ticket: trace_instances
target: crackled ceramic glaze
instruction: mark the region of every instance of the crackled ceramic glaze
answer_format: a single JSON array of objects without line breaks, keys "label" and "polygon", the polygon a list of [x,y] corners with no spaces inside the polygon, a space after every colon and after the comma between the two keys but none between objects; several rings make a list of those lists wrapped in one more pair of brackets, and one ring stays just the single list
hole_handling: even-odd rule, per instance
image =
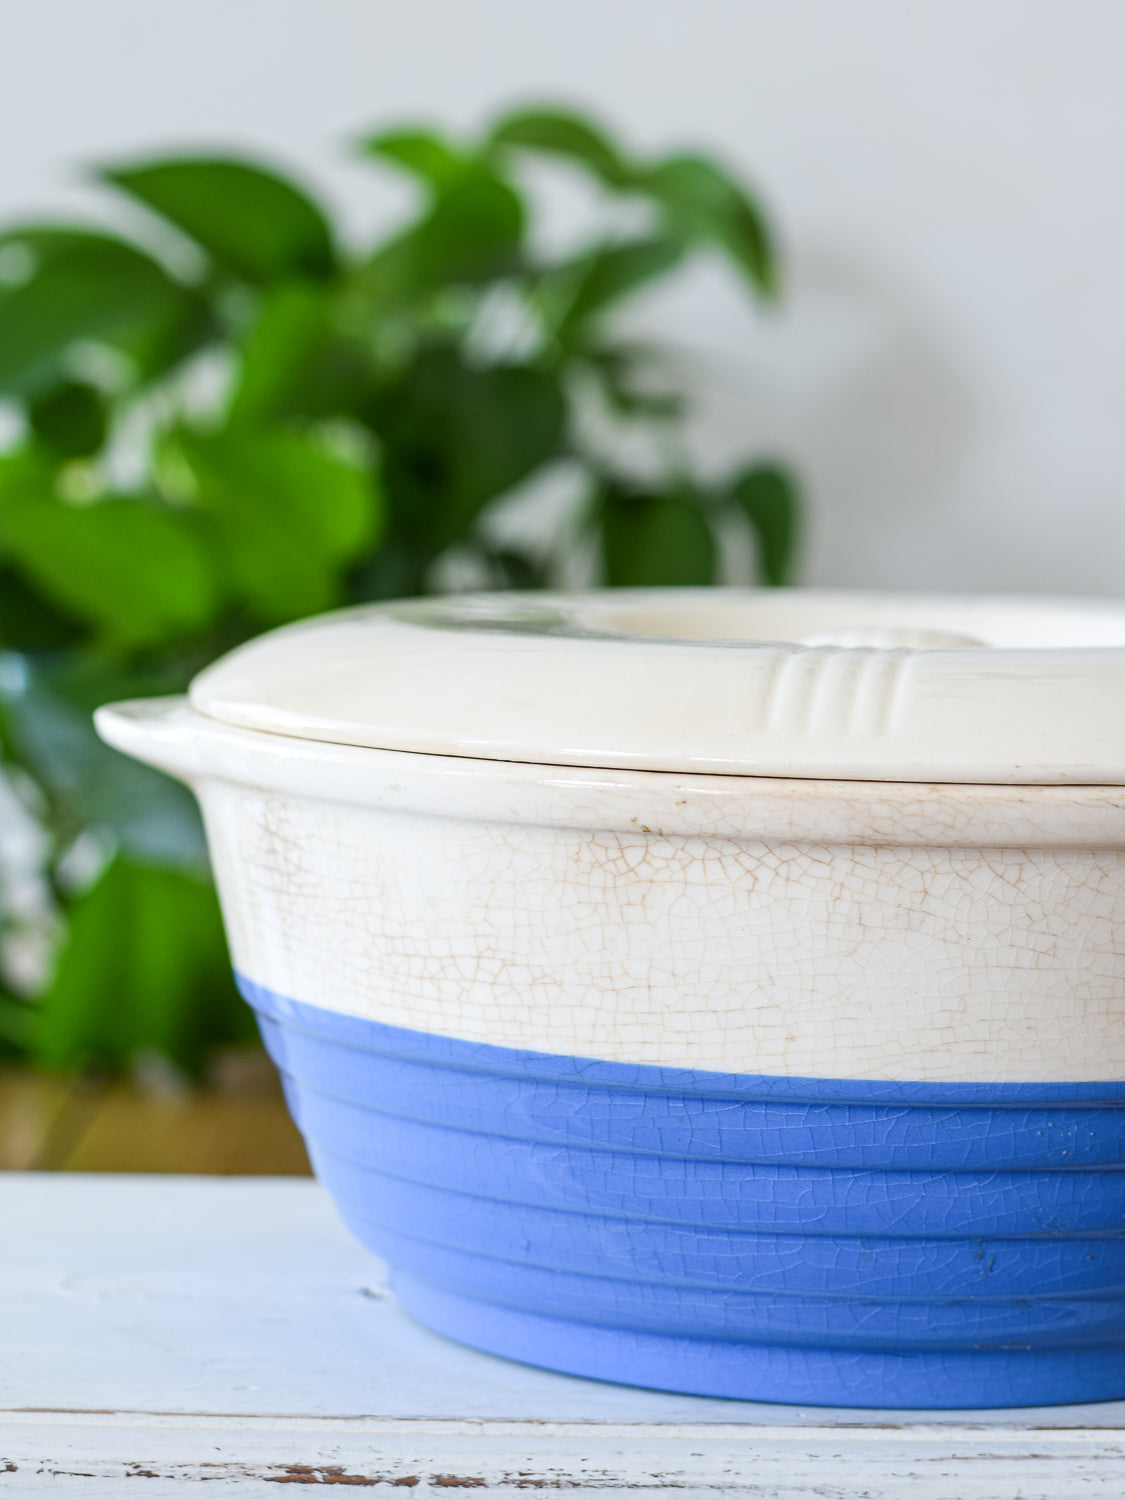
[{"label": "crackled ceramic glaze", "polygon": [[[325,715],[305,734],[230,722],[257,711],[237,654],[244,696],[224,699],[224,722],[179,699],[118,706],[98,718],[107,740],[188,780],[201,799],[240,986],[258,1013],[316,1167],[358,1236],[393,1263],[400,1300],[430,1325],[491,1350],[572,1372],[708,1394],[845,1404],[980,1406],[1087,1399],[1125,1394],[1125,953],[1125,791],[1116,786],[877,782],[527,763],[329,742]],[[846,620],[835,633],[865,631],[863,650],[928,651],[961,617],[914,621],[914,646],[869,644],[875,625]],[[371,668],[348,622],[346,662],[360,677]],[[259,699],[285,699],[277,665]],[[325,642],[327,677],[346,671]],[[481,640],[507,639],[491,619]],[[378,695],[366,676],[356,701]]]}]

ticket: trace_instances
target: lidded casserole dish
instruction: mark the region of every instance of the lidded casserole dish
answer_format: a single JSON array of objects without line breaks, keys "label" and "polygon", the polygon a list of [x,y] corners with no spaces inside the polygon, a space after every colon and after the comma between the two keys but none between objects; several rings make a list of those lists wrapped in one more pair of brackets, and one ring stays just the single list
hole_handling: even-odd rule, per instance
[{"label": "lidded casserole dish", "polygon": [[107,741],[190,782],[201,802],[239,983],[260,1020],[315,1166],[358,1236],[390,1261],[402,1305],[432,1327],[494,1352],[575,1373],[702,1394],[845,1405],[968,1407],[1125,1397],[1125,606],[1092,602],[740,590],[625,590],[566,595],[483,595],[365,607],[286,627],[237,650],[196,678],[189,698],[115,705],[97,716]]}]

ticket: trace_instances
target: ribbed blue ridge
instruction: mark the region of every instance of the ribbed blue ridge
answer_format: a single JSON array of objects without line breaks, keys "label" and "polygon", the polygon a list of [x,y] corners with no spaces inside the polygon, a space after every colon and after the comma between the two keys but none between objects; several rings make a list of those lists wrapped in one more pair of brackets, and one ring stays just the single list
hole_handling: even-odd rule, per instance
[{"label": "ribbed blue ridge", "polygon": [[496,1353],[579,1374],[706,1395],[838,1405],[905,1407],[982,1407],[1125,1397],[1125,1083],[924,1084],[752,1076],[575,1058],[474,1043],[376,1023],[287,999],[242,978],[317,1170],[357,1237],[391,1262],[401,1303],[431,1327]]}]

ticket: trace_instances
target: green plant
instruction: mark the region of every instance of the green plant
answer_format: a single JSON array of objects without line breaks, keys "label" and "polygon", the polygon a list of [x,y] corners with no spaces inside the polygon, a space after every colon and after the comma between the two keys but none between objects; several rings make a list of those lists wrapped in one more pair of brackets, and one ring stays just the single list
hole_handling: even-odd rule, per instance
[{"label": "green plant", "polygon": [[[168,159],[102,171],[100,181],[131,204],[135,238],[73,226],[17,226],[0,235],[0,395],[20,417],[20,435],[0,458],[0,737],[8,777],[42,830],[39,895],[31,915],[8,911],[9,987],[0,998],[0,1035],[9,1049],[52,1067],[121,1066],[146,1047],[196,1069],[214,1044],[247,1038],[250,1022],[231,990],[195,807],[183,789],[100,746],[89,727],[92,706],[115,697],[180,690],[202,663],[259,630],[339,604],[425,592],[451,571],[484,587],[549,585],[579,547],[608,584],[694,584],[714,581],[721,535],[749,526],[767,583],[784,581],[795,545],[795,486],[780,466],[756,463],[714,482],[694,473],[681,440],[685,393],[653,382],[653,354],[620,338],[612,316],[622,301],[708,249],[725,257],[752,296],[773,296],[777,269],[766,221],[744,189],[706,156],[634,160],[587,120],[556,110],[510,113],[477,141],[458,142],[422,129],[378,133],[361,144],[369,161],[407,174],[421,191],[418,215],[371,250],[349,251],[312,197],[272,170],[241,160]],[[561,160],[592,183],[599,228],[578,250],[549,254],[538,248],[523,163],[537,156]],[[496,524],[502,502],[559,465],[582,492],[568,523],[535,545],[515,545]],[[48,948],[63,933],[46,977],[19,979],[10,956],[35,923]],[[617,459],[623,434],[643,436],[653,457],[642,476]]]}]

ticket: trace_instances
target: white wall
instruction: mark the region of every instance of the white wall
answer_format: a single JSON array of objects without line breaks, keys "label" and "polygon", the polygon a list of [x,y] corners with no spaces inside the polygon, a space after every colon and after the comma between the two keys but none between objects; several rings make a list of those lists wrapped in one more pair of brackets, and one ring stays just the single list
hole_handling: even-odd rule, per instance
[{"label": "white wall", "polygon": [[1118,0],[397,0],[4,0],[0,19],[0,217],[92,203],[75,178],[81,163],[173,145],[244,143],[299,162],[362,225],[395,203],[363,167],[338,165],[337,146],[363,125],[429,115],[468,127],[504,102],[545,95],[593,103],[641,149],[693,142],[722,149],[760,185],[783,231],[791,266],[786,311],[767,322],[745,315],[717,273],[705,273],[646,316],[698,351],[709,394],[700,438],[714,464],[749,444],[790,452],[806,473],[815,513],[805,575],[816,582],[1120,592],[1125,588],[1125,6]]}]

